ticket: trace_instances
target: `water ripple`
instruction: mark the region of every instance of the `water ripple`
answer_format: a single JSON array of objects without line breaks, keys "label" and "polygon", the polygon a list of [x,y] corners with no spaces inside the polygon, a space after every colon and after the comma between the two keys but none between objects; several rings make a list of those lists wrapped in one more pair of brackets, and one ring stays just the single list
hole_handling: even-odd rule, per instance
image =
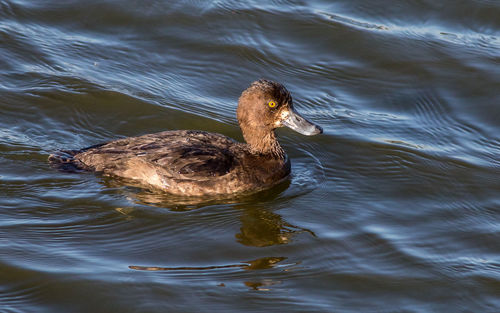
[{"label": "water ripple", "polygon": [[[0,1],[0,240],[1,304],[9,311],[67,312],[134,311],[263,311],[354,312],[377,311],[438,312],[450,311],[498,312],[498,240],[500,232],[500,145],[498,117],[499,11],[498,1],[323,1],[277,0],[264,3],[256,1],[153,1],[46,1]],[[171,129],[203,129],[243,140],[235,118],[236,103],[242,90],[252,81],[262,77],[282,81],[292,93],[296,110],[325,128],[322,136],[306,137],[283,128],[276,132],[292,163],[292,178],[272,189],[254,195],[224,199],[208,199],[201,203],[131,186],[90,173],[62,173],[50,167],[46,159],[53,150],[79,148],[118,138]]]}]

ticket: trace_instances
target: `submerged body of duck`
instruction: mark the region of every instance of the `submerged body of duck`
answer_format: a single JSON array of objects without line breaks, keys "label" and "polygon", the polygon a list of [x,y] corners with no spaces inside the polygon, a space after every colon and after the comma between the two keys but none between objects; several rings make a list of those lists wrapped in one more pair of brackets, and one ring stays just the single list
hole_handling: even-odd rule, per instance
[{"label": "submerged body of duck", "polygon": [[247,143],[240,143],[220,134],[189,130],[168,131],[121,139],[79,150],[66,151],[49,156],[49,161],[63,169],[79,169],[95,171],[108,176],[114,176],[132,180],[137,183],[158,188],[172,194],[190,196],[220,195],[255,192],[274,186],[288,177],[290,173],[290,161],[276,139],[274,131],[277,127],[287,126],[305,135],[313,135],[321,133],[322,129],[303,118],[294,111],[290,94],[282,84],[266,80],[260,80],[253,83],[242,94],[239,100],[237,114],[239,124]]}]

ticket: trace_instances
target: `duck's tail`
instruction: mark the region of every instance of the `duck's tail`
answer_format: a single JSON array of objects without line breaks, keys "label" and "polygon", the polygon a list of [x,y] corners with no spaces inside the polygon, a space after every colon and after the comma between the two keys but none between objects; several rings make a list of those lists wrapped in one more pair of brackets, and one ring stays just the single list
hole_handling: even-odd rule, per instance
[{"label": "duck's tail", "polygon": [[49,162],[53,167],[65,172],[79,172],[91,170],[91,168],[87,166],[75,157],[78,154],[87,151],[87,150],[100,147],[107,143],[102,143],[94,145],[78,150],[60,150],[52,154],[48,158]]},{"label": "duck's tail", "polygon": [[82,163],[73,157],[79,153],[83,150],[61,150],[52,154],[47,158],[52,167],[65,172],[81,172],[85,170]]}]

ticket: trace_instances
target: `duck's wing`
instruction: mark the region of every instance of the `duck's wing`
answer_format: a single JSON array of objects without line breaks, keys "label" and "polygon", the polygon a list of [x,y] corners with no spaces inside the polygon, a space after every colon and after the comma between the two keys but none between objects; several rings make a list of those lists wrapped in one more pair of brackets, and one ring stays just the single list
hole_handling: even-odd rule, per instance
[{"label": "duck's wing", "polygon": [[74,157],[90,169],[112,175],[128,178],[145,177],[149,175],[157,175],[163,180],[172,178],[179,179],[203,180],[227,174],[235,164],[235,158],[229,147],[238,143],[223,135],[196,131],[168,131],[160,133],[121,139],[86,149]]},{"label": "duck's wing", "polygon": [[172,176],[182,178],[205,178],[226,175],[234,165],[234,155],[226,148],[214,145],[199,145],[190,143],[181,147],[172,147],[165,153],[150,160],[161,167],[161,168],[170,172]]}]

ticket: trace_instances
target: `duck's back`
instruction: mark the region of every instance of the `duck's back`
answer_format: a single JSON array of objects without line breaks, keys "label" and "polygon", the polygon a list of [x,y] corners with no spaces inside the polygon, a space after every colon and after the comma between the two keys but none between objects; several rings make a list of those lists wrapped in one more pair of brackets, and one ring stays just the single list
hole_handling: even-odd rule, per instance
[{"label": "duck's back", "polygon": [[103,173],[104,175],[115,176],[133,180],[139,183],[153,186],[174,194],[189,195],[205,195],[226,194],[257,191],[275,184],[287,177],[290,171],[289,161],[283,159],[252,154],[246,145],[237,142],[223,135],[199,131],[166,131],[160,133],[124,138],[88,148],[74,153],[72,160],[78,167]]}]

